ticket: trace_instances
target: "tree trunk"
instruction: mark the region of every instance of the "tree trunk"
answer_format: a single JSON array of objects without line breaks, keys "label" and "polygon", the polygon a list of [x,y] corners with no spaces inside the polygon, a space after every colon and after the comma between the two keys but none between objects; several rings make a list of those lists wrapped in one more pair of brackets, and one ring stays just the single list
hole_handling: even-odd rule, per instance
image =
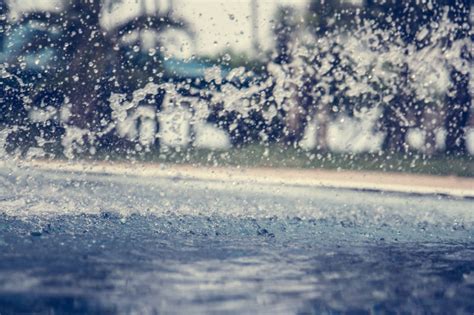
[{"label": "tree trunk", "polygon": [[69,47],[71,61],[67,70],[64,70],[65,81],[64,86],[64,92],[69,98],[72,105],[70,123],[77,127],[92,130],[99,128],[102,119],[107,110],[106,97],[103,93],[107,90],[108,79],[107,70],[110,66],[108,62],[113,56],[115,52],[109,48],[113,46],[108,36],[104,35],[100,23],[100,17],[102,6],[100,0],[71,0],[66,15],[67,22],[66,37],[66,42]]},{"label": "tree trunk", "polygon": [[382,146],[383,151],[391,154],[394,153],[403,153],[407,151],[406,137],[408,132],[408,126],[400,116],[406,115],[401,108],[404,106],[398,106],[394,108],[391,106],[387,106],[384,110],[382,122],[383,126],[382,126],[386,133]]},{"label": "tree trunk", "polygon": [[319,152],[327,152],[329,149],[328,140],[329,114],[329,105],[325,104],[317,107],[317,112],[315,116],[314,120],[316,124],[316,145],[315,149]]},{"label": "tree trunk", "polygon": [[442,126],[443,116],[442,118],[443,112],[439,106],[433,104],[433,105],[427,107],[423,114],[422,128],[425,132],[425,138],[424,145],[423,149],[424,153],[430,156],[436,153],[437,149],[436,144],[436,129]]},{"label": "tree trunk", "polygon": [[408,116],[413,107],[413,92],[409,78],[410,74],[409,64],[405,63],[400,67],[399,79],[397,83],[394,98],[385,106],[382,119],[382,127],[386,132],[386,136],[382,145],[382,150],[388,153],[403,153],[408,151],[408,147],[406,140],[408,129],[411,124]]},{"label": "tree trunk", "polygon": [[284,109],[285,107],[285,131],[284,140],[285,144],[291,146],[296,144],[300,142],[304,136],[304,132],[306,125],[305,112],[304,108],[300,104],[300,100],[298,94],[298,85],[290,84],[289,88],[291,92],[291,96],[285,100]]},{"label": "tree trunk", "polygon": [[[451,87],[448,91],[447,96],[447,110],[445,123],[445,127],[447,132],[446,141],[446,153],[452,155],[461,155],[467,153],[465,134],[467,124],[469,120],[471,101],[471,97],[469,89],[470,74],[469,69],[457,69],[453,66],[450,70],[451,82]],[[450,35],[448,42],[448,48],[456,41],[463,41],[466,43],[461,50],[461,56],[455,56],[466,63],[465,67],[470,67],[472,60],[471,13],[470,15],[471,5],[469,0],[458,0],[449,7],[449,17],[451,22],[458,26]]]},{"label": "tree trunk", "polygon": [[469,93],[469,73],[464,74],[456,70],[452,70],[451,75],[453,86],[448,92],[447,101],[448,106],[445,123],[445,127],[447,132],[446,141],[446,153],[450,155],[462,155],[467,153],[467,149],[465,135],[467,124],[469,120],[471,101],[471,97]]}]

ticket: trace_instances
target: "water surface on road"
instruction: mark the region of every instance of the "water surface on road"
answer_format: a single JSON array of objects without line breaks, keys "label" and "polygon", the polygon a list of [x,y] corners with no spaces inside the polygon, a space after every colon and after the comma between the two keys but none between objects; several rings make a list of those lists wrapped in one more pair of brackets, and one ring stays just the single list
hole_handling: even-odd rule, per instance
[{"label": "water surface on road", "polygon": [[474,216],[471,200],[436,196],[426,196],[294,186],[252,184],[227,181],[204,181],[175,178],[149,178],[114,175],[42,171],[16,168],[0,170],[0,313],[36,312],[40,313],[216,313],[296,313],[366,312],[385,313],[389,311],[474,313]]}]

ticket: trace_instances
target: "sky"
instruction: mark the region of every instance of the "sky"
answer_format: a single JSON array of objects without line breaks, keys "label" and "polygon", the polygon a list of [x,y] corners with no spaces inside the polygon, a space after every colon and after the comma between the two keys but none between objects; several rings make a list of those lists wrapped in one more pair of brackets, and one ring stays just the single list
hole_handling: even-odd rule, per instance
[{"label": "sky", "polygon": [[[184,34],[169,34],[167,42],[169,49],[173,54],[186,58],[193,54],[200,55],[212,55],[229,49],[238,53],[253,54],[252,45],[251,0],[172,0],[173,12],[190,22],[195,35],[193,40]],[[257,4],[259,20],[258,25],[258,34],[259,44],[265,51],[273,46],[272,25],[272,20],[277,10],[280,5],[290,5],[303,10],[308,0],[256,0]],[[140,0],[122,0],[123,4],[119,6],[112,12],[104,12],[104,27],[110,27],[119,21],[132,17],[139,12]],[[12,0],[15,5],[17,12],[34,8],[42,8],[52,10],[60,10],[60,0]],[[157,10],[163,12],[169,8],[170,0],[148,0],[147,7],[149,11]]]},{"label": "sky", "polygon": [[[210,53],[228,48],[242,52],[247,52],[252,51],[252,45],[251,0],[185,0],[179,0],[180,6],[178,12],[193,23],[198,38],[197,43],[197,50],[204,53]],[[302,0],[258,0],[258,14],[259,18],[258,27],[258,37],[260,46],[264,49],[272,48],[273,42],[272,21],[279,5],[286,4],[302,7],[306,1]]]},{"label": "sky", "polygon": [[[252,54],[252,46],[251,0],[172,0],[173,10],[177,15],[190,22],[195,37],[193,41],[183,35],[172,34],[175,40],[175,52],[187,58],[190,54],[205,55],[211,55],[224,50],[230,49],[236,52]],[[272,20],[277,10],[280,5],[291,5],[303,9],[308,0],[257,0],[259,20],[258,27],[258,35],[260,46],[264,49],[269,49],[273,46],[272,27]],[[128,16],[132,16],[138,12],[139,0],[123,0],[124,4],[106,19],[105,25],[110,25],[119,20]],[[169,0],[148,0],[148,9],[166,11],[169,7]]]}]

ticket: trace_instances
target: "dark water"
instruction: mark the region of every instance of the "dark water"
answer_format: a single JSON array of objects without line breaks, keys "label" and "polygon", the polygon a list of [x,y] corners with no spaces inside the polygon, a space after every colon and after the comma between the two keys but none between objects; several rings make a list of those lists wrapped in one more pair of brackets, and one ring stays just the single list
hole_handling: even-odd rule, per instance
[{"label": "dark water", "polygon": [[210,183],[188,182],[175,179],[126,179],[113,176],[53,173],[17,170],[3,172],[0,224],[0,314],[32,313],[41,314],[166,314],[170,313],[191,314],[207,313],[214,314],[264,314],[419,313],[474,314],[474,232],[471,200],[294,187],[220,187]]}]

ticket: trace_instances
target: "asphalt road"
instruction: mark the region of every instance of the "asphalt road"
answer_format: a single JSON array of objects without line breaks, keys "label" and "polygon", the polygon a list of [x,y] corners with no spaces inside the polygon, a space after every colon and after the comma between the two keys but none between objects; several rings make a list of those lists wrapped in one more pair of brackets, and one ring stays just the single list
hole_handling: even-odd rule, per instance
[{"label": "asphalt road", "polygon": [[474,208],[472,199],[444,196],[362,191],[269,183],[265,184],[224,180],[208,180],[58,171],[12,167],[0,168],[0,314],[32,313],[41,314],[163,314],[174,313],[247,314],[362,313],[385,313],[392,312],[474,314]]}]

